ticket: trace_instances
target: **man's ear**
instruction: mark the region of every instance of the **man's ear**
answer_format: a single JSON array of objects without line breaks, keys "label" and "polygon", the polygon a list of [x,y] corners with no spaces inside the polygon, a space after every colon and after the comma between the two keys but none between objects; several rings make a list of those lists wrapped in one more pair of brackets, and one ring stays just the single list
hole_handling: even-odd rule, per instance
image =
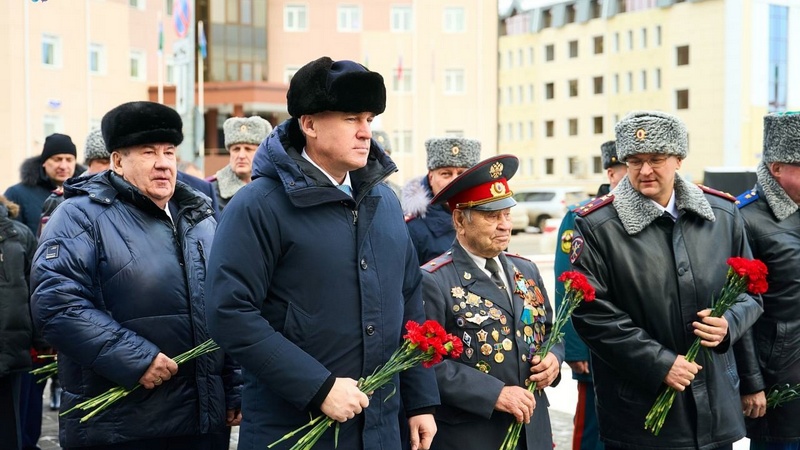
[{"label": "man's ear", "polygon": [[769,170],[774,177],[778,178],[781,176],[782,168],[782,164],[778,162],[773,162],[768,165]]},{"label": "man's ear", "polygon": [[123,173],[121,166],[122,155],[118,152],[111,152],[111,157],[110,161],[111,165],[111,170],[112,170],[119,175],[122,175]]},{"label": "man's ear", "polygon": [[301,130],[305,136],[310,137],[316,137],[315,122],[313,115],[302,115],[298,120]]}]

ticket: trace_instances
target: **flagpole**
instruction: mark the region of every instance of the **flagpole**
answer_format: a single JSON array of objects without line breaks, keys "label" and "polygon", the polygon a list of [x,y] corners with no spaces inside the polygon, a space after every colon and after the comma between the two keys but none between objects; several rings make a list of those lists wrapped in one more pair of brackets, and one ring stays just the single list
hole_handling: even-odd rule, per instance
[{"label": "flagpole", "polygon": [[161,11],[159,11],[157,16],[159,33],[158,37],[159,41],[158,43],[159,47],[157,54],[158,92],[157,96],[157,100],[159,104],[164,104],[164,93],[163,70],[163,26],[161,14]]},{"label": "flagpole", "polygon": [[204,25],[201,19],[198,23],[198,35],[199,39],[198,54],[198,110],[199,118],[202,122],[204,131],[199,140],[198,147],[198,156],[203,159],[205,150],[204,145],[205,132],[204,113],[204,58],[206,57],[207,47],[206,36],[204,30]]}]

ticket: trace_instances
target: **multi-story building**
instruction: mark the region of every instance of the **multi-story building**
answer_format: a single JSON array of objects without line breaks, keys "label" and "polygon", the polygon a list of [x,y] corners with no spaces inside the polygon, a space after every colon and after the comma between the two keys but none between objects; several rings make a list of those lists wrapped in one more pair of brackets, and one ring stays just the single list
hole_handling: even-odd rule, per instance
[{"label": "multi-story building", "polygon": [[[389,132],[400,172],[394,179],[399,182],[425,171],[424,141],[432,136],[457,135],[479,139],[484,143],[484,155],[495,154],[497,111],[497,2],[480,0],[356,0],[341,4],[324,0],[288,1],[245,0],[188,0],[188,29],[183,39],[193,40],[195,20],[204,20],[208,54],[204,61],[203,115],[193,122],[204,124],[204,134],[195,132],[195,145],[205,145],[205,173],[212,173],[227,162],[223,147],[222,124],[228,116],[258,114],[276,124],[287,118],[286,93],[292,74],[304,64],[320,56],[355,60],[384,75],[388,91],[387,108],[372,127]],[[0,130],[4,138],[0,144],[0,191],[18,181],[18,167],[26,157],[39,155],[44,137],[55,131],[70,134],[78,147],[80,161],[84,139],[90,128],[97,127],[104,113],[122,102],[136,100],[158,100],[160,66],[164,103],[176,107],[185,100],[199,102],[197,87],[182,89],[180,79],[198,79],[193,65],[188,75],[182,58],[194,59],[194,46],[183,48],[177,30],[184,15],[172,13],[184,0],[99,0],[67,1],[24,0],[5,3],[0,9],[0,23],[5,37],[0,52],[2,99]],[[181,156],[203,167],[199,149],[181,148]],[[163,44],[159,36],[159,18],[163,26]],[[183,131],[191,132],[191,123]]]},{"label": "multi-story building", "polygon": [[591,193],[605,178],[599,155],[600,143],[614,138],[614,125],[632,109],[658,109],[683,118],[689,130],[689,155],[681,169],[681,174],[697,182],[702,181],[704,168],[711,166],[755,166],[761,156],[763,116],[768,112],[800,108],[800,89],[792,89],[787,80],[800,78],[800,27],[789,25],[800,23],[800,0],[707,0],[688,2],[669,0],[582,0],[563,2],[514,0],[505,2],[500,6],[498,150],[517,154],[522,162],[517,184],[579,185]]}]

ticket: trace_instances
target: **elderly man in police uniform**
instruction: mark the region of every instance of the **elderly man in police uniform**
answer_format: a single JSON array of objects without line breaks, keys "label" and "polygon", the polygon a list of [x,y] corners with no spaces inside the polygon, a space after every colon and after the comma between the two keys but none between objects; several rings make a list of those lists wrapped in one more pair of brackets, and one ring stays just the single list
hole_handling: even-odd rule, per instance
[{"label": "elderly man in police uniform", "polygon": [[[590,352],[575,332],[570,322],[564,326],[565,358],[572,371],[572,377],[577,381],[578,391],[578,401],[575,414],[575,427],[572,444],[573,450],[600,450],[604,448],[599,438],[594,391],[589,361]],[[571,270],[569,255],[571,248],[576,210],[586,205],[593,199],[589,199],[572,206],[563,219],[558,234],[560,238],[556,248],[554,265],[555,281],[555,301],[557,310],[563,297],[564,285],[558,279],[563,272]],[[601,155],[603,167],[606,171],[609,183],[602,184],[598,189],[598,197],[608,194],[627,175],[627,166],[618,159],[615,141],[611,140],[601,144]]]},{"label": "elderly man in police uniform", "polygon": [[272,125],[264,119],[258,116],[246,117],[231,117],[224,122],[223,126],[225,141],[225,147],[229,153],[229,164],[224,167],[207,179],[212,185],[216,194],[220,213],[236,192],[251,181],[252,161],[258,147],[272,130]]},{"label": "elderly man in police uniform", "polygon": [[[573,314],[573,326],[592,352],[592,368],[601,438],[608,449],[631,448],[668,449],[730,449],[732,443],[744,437],[745,429],[737,388],[739,383],[732,346],[744,335],[762,312],[759,299],[745,295],[720,318],[709,317],[711,301],[725,283],[729,257],[751,257],[742,221],[732,196],[692,184],[676,173],[688,151],[687,129],[677,117],[657,111],[635,111],[615,126],[618,157],[628,165],[628,174],[610,195],[599,198],[578,210],[570,258],[574,268],[584,273],[596,291],[596,301],[580,304]],[[643,427],[647,413],[665,385],[679,391],[658,437]],[[697,336],[708,351],[699,353],[696,362],[688,362],[684,356]]]},{"label": "elderly man in police uniform", "polygon": [[452,245],[455,235],[450,211],[446,205],[431,204],[431,199],[458,176],[479,161],[481,148],[480,141],[462,138],[431,138],[426,141],[428,175],[412,179],[401,190],[401,202],[410,234],[418,255],[420,265],[441,254]]},{"label": "elderly man in police uniform", "polygon": [[[758,357],[754,358],[764,382],[761,387],[800,384],[800,278],[797,273],[800,262],[800,216],[798,212],[800,201],[800,113],[774,113],[764,117],[764,131],[763,158],[757,169],[757,183],[754,189],[738,197],[738,205],[744,218],[748,237],[754,256],[766,263],[769,273],[769,291],[763,295],[764,314],[754,325]],[[743,406],[752,449],[789,450],[800,450],[800,401],[788,402],[776,408],[766,409],[765,393],[742,390]]]},{"label": "elderly man in police uniform", "polygon": [[[518,448],[552,450],[553,445],[547,398],[542,389],[556,384],[564,355],[563,344],[559,344],[543,359],[530,357],[549,337],[552,313],[538,268],[531,261],[505,252],[511,235],[510,208],[516,205],[507,182],[518,169],[518,158],[510,155],[500,155],[488,159],[469,169],[442,190],[433,200],[434,204],[447,203],[452,210],[457,239],[449,251],[423,266],[423,293],[427,318],[443,323],[448,332],[461,337],[465,351],[459,360],[447,360],[435,366],[442,404],[435,413],[439,430],[431,449],[483,450],[499,448],[510,424],[515,421],[525,423]],[[534,395],[525,388],[533,380],[542,395]]]}]

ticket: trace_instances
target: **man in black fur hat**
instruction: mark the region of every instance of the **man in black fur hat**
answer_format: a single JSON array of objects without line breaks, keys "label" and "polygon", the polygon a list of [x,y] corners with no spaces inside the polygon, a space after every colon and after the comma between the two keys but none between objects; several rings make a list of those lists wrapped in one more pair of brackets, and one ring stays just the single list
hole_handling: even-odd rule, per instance
[{"label": "man in black fur hat", "polygon": [[59,417],[59,441],[63,448],[224,450],[228,448],[228,425],[239,424],[239,400],[232,366],[225,366],[222,352],[214,352],[178,367],[173,358],[207,341],[204,289],[207,258],[216,225],[210,200],[176,179],[176,148],[183,140],[181,117],[171,108],[152,102],[130,102],[114,108],[102,118],[102,135],[111,156],[111,169],[91,177],[74,178],[64,183],[64,201],[54,212],[42,234],[31,272],[32,318],[46,340],[58,348],[63,410],[68,410],[118,385],[129,389],[142,386],[87,422],[81,422],[82,412],[75,411]]},{"label": "man in black fur hat", "polygon": [[[242,365],[245,381],[243,421],[240,431],[239,450],[259,450],[309,422],[309,417],[324,414],[341,424],[326,431],[315,449],[333,449],[338,431],[338,449],[402,449],[398,420],[400,398],[408,416],[411,450],[428,449],[436,429],[432,413],[439,400],[433,370],[415,366],[396,377],[391,388],[377,390],[370,396],[358,389],[358,381],[385,363],[401,342],[407,320],[424,321],[418,262],[403,219],[400,205],[390,188],[382,182],[398,168],[372,137],[371,121],[385,110],[386,92],[382,76],[352,61],[334,61],[326,56],[306,64],[292,78],[287,96],[290,119],[273,130],[255,153],[252,181],[238,191],[226,207],[219,226],[209,264],[207,317],[212,337]],[[299,436],[275,448],[288,449]]]}]

